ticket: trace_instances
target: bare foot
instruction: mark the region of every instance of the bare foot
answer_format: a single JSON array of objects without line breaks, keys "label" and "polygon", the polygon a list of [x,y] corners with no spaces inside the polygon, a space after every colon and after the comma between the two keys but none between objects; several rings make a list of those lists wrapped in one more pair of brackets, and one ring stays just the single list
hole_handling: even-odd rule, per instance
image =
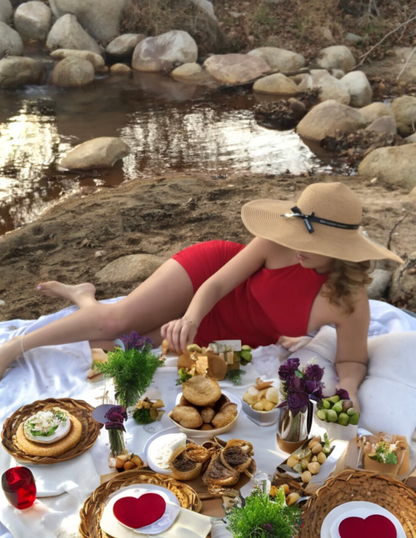
[{"label": "bare foot", "polygon": [[0,346],[0,381],[4,374],[4,373],[13,361],[21,352],[21,337],[16,337]]},{"label": "bare foot", "polygon": [[66,285],[56,281],[50,281],[45,283],[41,283],[37,286],[37,290],[50,297],[61,297],[69,300],[80,307],[89,302],[95,302],[95,294],[96,290],[95,286],[89,283],[84,283],[77,285]]}]

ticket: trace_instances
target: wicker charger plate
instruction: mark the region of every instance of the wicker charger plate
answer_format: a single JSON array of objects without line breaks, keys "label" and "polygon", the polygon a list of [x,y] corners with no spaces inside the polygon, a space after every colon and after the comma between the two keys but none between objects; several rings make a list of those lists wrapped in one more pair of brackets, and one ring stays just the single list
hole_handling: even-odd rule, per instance
[{"label": "wicker charger plate", "polygon": [[163,487],[171,491],[179,500],[181,507],[197,512],[201,510],[202,504],[196,492],[188,484],[181,483],[168,476],[155,473],[151,471],[135,470],[123,472],[118,476],[103,484],[96,489],[85,502],[80,512],[81,523],[79,529],[80,533],[83,538],[112,538],[102,530],[100,526],[101,517],[106,504],[106,501],[111,494],[124,487],[136,484],[151,484]]},{"label": "wicker charger plate", "polygon": [[345,470],[326,482],[309,500],[305,506],[303,513],[303,519],[304,523],[299,534],[299,538],[320,538],[320,530],[324,520],[331,510],[342,504],[353,501],[365,501],[377,504],[388,510],[399,520],[405,531],[407,538],[416,538],[416,493],[407,486],[390,476],[368,471]]},{"label": "wicker charger plate", "polygon": [[[67,398],[59,399],[50,399],[36,401],[31,404],[21,407],[10,416],[4,423],[2,434],[2,444],[5,449],[15,459],[20,462],[34,465],[41,464],[51,464],[58,463],[72,459],[80,455],[90,448],[95,442],[99,434],[102,425],[92,418],[92,412],[94,408],[83,400],[76,400]],[[47,410],[54,407],[59,407],[67,411],[79,420],[82,426],[82,432],[80,440],[76,445],[63,454],[55,457],[36,456],[28,454],[20,449],[15,440],[15,436],[20,423],[25,420],[37,412]]]}]

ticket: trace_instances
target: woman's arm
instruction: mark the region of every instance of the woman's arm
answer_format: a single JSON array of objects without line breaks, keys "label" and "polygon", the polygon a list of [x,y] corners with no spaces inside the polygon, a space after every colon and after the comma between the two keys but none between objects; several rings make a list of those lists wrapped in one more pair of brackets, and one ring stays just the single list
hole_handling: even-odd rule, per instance
[{"label": "woman's arm", "polygon": [[355,311],[350,315],[341,317],[339,323],[336,324],[337,340],[337,349],[335,363],[336,370],[339,378],[339,387],[347,390],[351,398],[354,402],[354,407],[358,407],[358,403],[356,399],[358,388],[366,376],[367,370],[368,357],[367,342],[370,317],[369,301],[365,289],[360,293],[355,306]]},{"label": "woman's arm", "polygon": [[167,338],[171,348],[179,352],[189,343],[193,341],[200,323],[207,313],[214,307],[217,302],[263,266],[271,253],[275,254],[277,249],[281,249],[282,253],[289,250],[268,240],[255,238],[241,251],[213,275],[198,289],[182,319],[170,322],[162,327],[162,337]]}]

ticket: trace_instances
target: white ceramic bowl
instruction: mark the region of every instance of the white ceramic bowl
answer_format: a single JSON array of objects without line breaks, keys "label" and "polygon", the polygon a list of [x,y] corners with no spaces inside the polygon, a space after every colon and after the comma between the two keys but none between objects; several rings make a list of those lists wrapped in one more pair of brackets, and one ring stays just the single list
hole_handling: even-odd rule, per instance
[{"label": "white ceramic bowl", "polygon": [[[235,426],[242,408],[242,403],[239,397],[229,392],[222,390],[222,394],[227,397],[231,403],[237,404],[237,415],[235,419],[230,423],[222,428],[220,428],[209,430],[202,430],[185,428],[171,418],[171,420],[175,426],[177,426],[180,431],[187,434],[188,438],[207,440],[229,431]],[[181,392],[176,399],[176,405],[178,405],[182,396]]]},{"label": "white ceramic bowl", "polygon": [[152,452],[152,443],[157,439],[165,437],[168,435],[181,433],[177,427],[174,426],[169,428],[162,430],[156,433],[150,438],[149,438],[144,447],[144,456],[147,463],[150,468],[157,473],[171,476],[172,474],[170,469],[166,469],[160,466],[155,459]]},{"label": "white ceramic bowl", "polygon": [[248,403],[243,400],[242,404],[242,408],[245,413],[253,422],[260,426],[269,426],[275,424],[279,418],[280,410],[277,406],[273,409],[269,411],[258,411],[252,408]]}]

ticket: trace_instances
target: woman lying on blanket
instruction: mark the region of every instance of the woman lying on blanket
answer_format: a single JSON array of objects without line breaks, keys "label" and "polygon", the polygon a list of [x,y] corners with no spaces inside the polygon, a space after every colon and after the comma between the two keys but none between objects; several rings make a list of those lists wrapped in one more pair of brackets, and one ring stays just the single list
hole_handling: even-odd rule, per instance
[{"label": "woman lying on blanket", "polygon": [[255,237],[247,246],[225,241],[213,241],[194,245],[180,252],[166,262],[148,279],[125,298],[113,304],[101,304],[96,301],[94,285],[88,283],[70,286],[55,282],[41,283],[37,289],[48,295],[69,299],[79,307],[78,311],[26,335],[14,338],[0,348],[0,377],[12,361],[21,353],[36,347],[88,340],[92,346],[109,349],[116,337],[133,330],[152,339],[157,346],[163,337],[169,340],[170,348],[179,351],[194,340],[201,346],[218,339],[239,339],[253,347],[270,345],[278,342],[293,351],[299,347],[299,338],[328,324],[335,325],[337,334],[336,367],[340,384],[354,398],[367,370],[367,336],[369,324],[369,304],[365,287],[371,280],[368,275],[371,260],[389,258],[402,263],[398,256],[365,238],[358,230],[362,214],[361,204],[355,194],[342,183],[317,183],[307,187],[297,203],[273,200],[255,200],[242,207],[242,222]]}]

